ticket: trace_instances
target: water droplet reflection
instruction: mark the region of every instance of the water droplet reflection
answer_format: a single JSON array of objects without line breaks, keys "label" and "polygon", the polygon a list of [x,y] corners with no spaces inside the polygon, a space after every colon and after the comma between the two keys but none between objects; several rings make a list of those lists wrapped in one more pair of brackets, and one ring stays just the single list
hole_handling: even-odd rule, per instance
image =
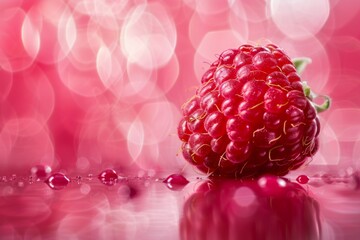
[{"label": "water droplet reflection", "polygon": [[44,165],[37,165],[33,167],[32,167],[30,171],[31,171],[31,176],[35,178],[35,180],[43,180],[47,178],[50,174],[52,170],[50,166]]},{"label": "water droplet reflection", "polygon": [[309,177],[305,175],[299,175],[296,179],[297,182],[301,184],[307,184],[309,181]]}]

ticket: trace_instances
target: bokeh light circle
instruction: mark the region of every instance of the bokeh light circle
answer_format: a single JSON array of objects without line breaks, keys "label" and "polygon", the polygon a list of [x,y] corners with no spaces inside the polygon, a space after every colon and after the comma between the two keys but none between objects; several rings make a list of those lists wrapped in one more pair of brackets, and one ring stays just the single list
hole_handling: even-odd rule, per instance
[{"label": "bokeh light circle", "polygon": [[336,135],[340,141],[351,142],[355,142],[360,141],[360,108],[336,108],[328,115],[327,122],[330,126],[331,125]]},{"label": "bokeh light circle", "polygon": [[331,125],[326,122],[321,117],[320,121],[321,125],[321,133],[319,137],[319,141],[320,145],[319,148],[319,152],[317,152],[310,163],[312,165],[320,165],[325,166],[330,165],[334,166],[335,165],[339,165],[341,160],[340,156],[341,152],[340,143],[338,138]]},{"label": "bokeh light circle", "polygon": [[266,1],[262,0],[242,1],[232,0],[228,0],[229,8],[238,18],[243,20],[256,23],[260,23],[267,20],[269,17],[267,12],[268,10],[266,3]]},{"label": "bokeh light circle", "polygon": [[[12,8],[1,12],[0,23],[0,64],[1,68],[7,71],[12,72],[16,72],[24,70],[30,66],[34,62],[37,52],[38,43],[36,39],[38,38],[38,31],[34,25],[28,19],[26,14],[24,10],[20,8]],[[31,42],[29,34],[31,35],[35,33],[35,41]],[[29,40],[29,42],[26,42],[26,48],[23,43],[23,39]],[[31,50],[32,56],[29,55],[26,49]]]},{"label": "bokeh light circle", "polygon": [[0,103],[6,99],[8,95],[11,90],[13,82],[13,74],[10,72],[5,71],[0,67]]},{"label": "bokeh light circle", "polygon": [[60,77],[64,85],[71,91],[82,96],[89,97],[98,96],[122,79],[122,68],[121,64],[122,58],[119,49],[115,49],[112,51],[106,46],[100,46],[96,54],[89,49],[83,49],[85,52],[76,59],[72,57],[59,62],[57,66]]},{"label": "bokeh light circle", "polygon": [[326,22],[329,16],[330,12],[330,5],[328,0],[319,0],[315,1],[309,0],[290,0],[286,1],[278,0],[272,0],[269,2],[270,6],[270,11],[272,19],[276,25],[287,37],[295,39],[302,39],[310,37],[314,35],[319,32]]},{"label": "bokeh light circle", "polygon": [[54,89],[48,78],[44,72],[39,67],[34,67],[22,72],[17,75],[17,79],[13,83],[11,90],[8,95],[7,100],[18,118],[23,118],[34,119],[40,124],[40,128],[35,128],[35,132],[46,126],[47,122],[51,116],[54,110],[55,102],[55,96]]},{"label": "bokeh light circle", "polygon": [[[310,38],[299,40],[289,40],[288,38],[280,39],[278,45],[292,58],[303,57],[307,57],[311,59],[311,63],[307,66],[305,71],[301,75],[302,81],[307,81],[311,88],[315,93],[324,93],[324,87],[328,84],[331,67],[330,60],[326,50],[322,42],[315,36],[308,37]],[[318,70],[321,69],[321,71]]]},{"label": "bokeh light circle", "polygon": [[[200,81],[202,75],[206,70],[209,65],[216,60],[216,56],[220,54],[225,50],[231,48],[235,48],[239,47],[240,43],[245,41],[239,33],[235,31],[231,30],[227,30],[223,30],[215,31],[208,32],[202,39],[196,52],[194,59],[194,68],[197,79]],[[219,39],[223,39],[220,42]]]},{"label": "bokeh light circle", "polygon": [[120,37],[120,43],[122,47],[122,51],[129,61],[148,69],[155,69],[165,65],[171,58],[174,53],[177,38],[175,25],[172,19],[161,5],[157,4],[149,4],[145,5],[141,5],[134,8],[129,14],[122,30]]}]

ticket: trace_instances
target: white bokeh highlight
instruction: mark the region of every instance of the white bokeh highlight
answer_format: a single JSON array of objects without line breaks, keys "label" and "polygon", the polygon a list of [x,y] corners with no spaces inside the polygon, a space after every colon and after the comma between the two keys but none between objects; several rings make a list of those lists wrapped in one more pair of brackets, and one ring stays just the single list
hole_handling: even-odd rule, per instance
[{"label": "white bokeh highlight", "polygon": [[278,28],[288,37],[295,39],[302,39],[310,37],[318,33],[324,25],[329,17],[330,9],[329,0],[319,0],[315,1],[309,0],[290,0],[286,1],[278,0],[269,0],[270,11],[272,19]]},{"label": "white bokeh highlight", "polygon": [[72,14],[67,11],[64,11],[63,15],[60,17],[57,28],[58,28],[57,36],[61,49],[65,56],[69,53],[74,45],[75,42],[77,37],[77,28]]},{"label": "white bokeh highlight", "polygon": [[144,139],[145,137],[143,124],[139,119],[135,119],[130,126],[128,131],[127,138],[127,144],[130,155],[135,162],[138,158],[142,150],[144,143]]},{"label": "white bokeh highlight", "polygon": [[162,6],[158,4],[149,4],[145,5],[141,5],[135,8],[129,15],[125,23],[120,36],[120,43],[122,47],[122,50],[129,61],[137,64],[145,68],[152,69],[164,66],[171,58],[174,53],[176,42],[176,32],[175,25],[173,21]]},{"label": "white bokeh highlight", "polygon": [[24,19],[23,24],[21,30],[21,37],[24,47],[26,51],[29,55],[30,57],[35,58],[37,55],[39,51],[40,45],[40,38],[39,31],[35,25],[34,25],[28,15]]},{"label": "white bokeh highlight", "polygon": [[199,82],[202,76],[202,75],[207,69],[211,63],[215,61],[217,56],[227,49],[239,47],[242,40],[242,36],[238,32],[231,30],[223,30],[207,32],[200,43],[195,55],[194,62],[194,70],[196,75]]}]

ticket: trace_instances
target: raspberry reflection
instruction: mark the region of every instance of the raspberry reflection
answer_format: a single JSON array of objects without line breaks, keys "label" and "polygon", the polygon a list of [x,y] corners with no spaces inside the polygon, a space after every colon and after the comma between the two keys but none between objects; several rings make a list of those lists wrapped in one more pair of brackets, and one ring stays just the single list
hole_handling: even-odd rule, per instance
[{"label": "raspberry reflection", "polygon": [[181,220],[180,231],[181,239],[240,239],[263,239],[321,239],[321,227],[319,217],[319,203],[311,197],[306,190],[296,183],[291,182],[283,178],[267,176],[257,180],[248,181],[224,180],[208,181],[201,185],[197,191],[186,202],[183,209],[183,216]]}]

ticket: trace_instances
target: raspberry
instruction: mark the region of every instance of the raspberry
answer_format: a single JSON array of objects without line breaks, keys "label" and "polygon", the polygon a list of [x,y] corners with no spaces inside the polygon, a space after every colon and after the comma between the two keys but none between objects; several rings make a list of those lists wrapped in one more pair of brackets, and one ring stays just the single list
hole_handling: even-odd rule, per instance
[{"label": "raspberry", "polygon": [[306,63],[304,59],[300,59],[292,61],[280,48],[273,44],[262,46],[243,45],[236,49],[229,49],[220,54],[217,60],[212,63],[201,79],[201,86],[197,89],[196,94],[185,103],[182,108],[183,115],[178,127],[178,135],[182,142],[182,152],[185,159],[203,172],[216,177],[254,177],[266,174],[285,175],[291,170],[297,169],[316,153],[318,149],[318,137],[320,130],[320,125],[317,113],[327,109],[330,103],[330,99],[326,97],[324,103],[320,106],[312,102],[314,95],[299,75]]}]

